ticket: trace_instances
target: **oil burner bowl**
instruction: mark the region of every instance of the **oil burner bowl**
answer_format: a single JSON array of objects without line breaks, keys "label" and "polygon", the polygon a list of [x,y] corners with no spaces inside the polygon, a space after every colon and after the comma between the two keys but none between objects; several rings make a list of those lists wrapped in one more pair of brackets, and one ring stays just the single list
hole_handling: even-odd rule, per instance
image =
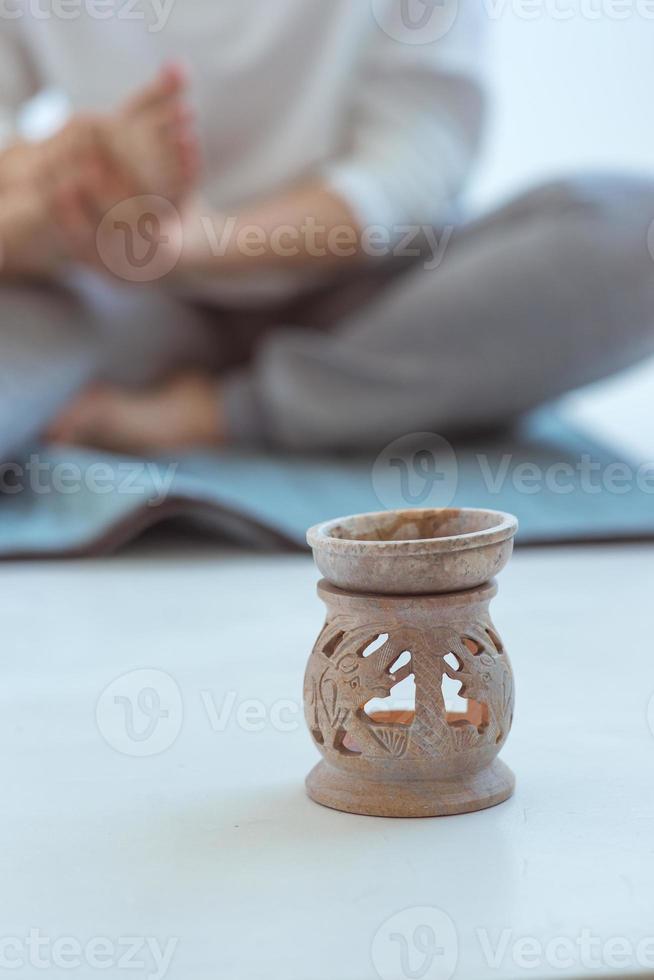
[{"label": "oil burner bowl", "polygon": [[[308,661],[304,684],[305,718],[313,740],[323,759],[307,777],[307,792],[314,801],[329,807],[359,814],[396,817],[444,816],[480,810],[505,801],[514,793],[514,775],[497,756],[511,731],[514,705],[513,674],[505,647],[490,617],[489,606],[498,589],[493,578],[509,560],[518,523],[513,516],[494,511],[469,509],[384,512],[343,518],[313,527],[307,536],[323,578],[317,590],[327,609],[326,621]],[[397,691],[413,683],[412,703],[397,703]],[[457,685],[459,701],[452,708],[445,693],[447,683]]]},{"label": "oil burner bowl", "polygon": [[518,521],[512,515],[497,511],[481,509],[409,509],[351,516],[329,521],[312,527],[307,534],[317,567],[327,580],[338,587],[356,592],[397,595],[450,593],[474,588],[489,581],[505,567],[511,557]]}]

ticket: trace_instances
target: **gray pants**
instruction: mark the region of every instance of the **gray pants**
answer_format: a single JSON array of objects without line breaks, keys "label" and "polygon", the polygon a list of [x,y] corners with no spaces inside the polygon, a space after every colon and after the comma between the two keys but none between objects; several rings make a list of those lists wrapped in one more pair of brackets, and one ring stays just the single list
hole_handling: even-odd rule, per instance
[{"label": "gray pants", "polygon": [[236,442],[302,450],[374,448],[401,434],[429,429],[449,435],[503,423],[567,391],[607,376],[654,353],[654,263],[647,237],[654,214],[654,180],[604,177],[547,185],[454,232],[440,267],[428,271],[423,262],[398,262],[309,297],[284,310],[242,313],[200,308],[153,288],[116,286],[86,277],[56,289],[4,285],[0,290],[0,456],[36,436],[53,414],[82,386],[99,375],[135,385],[153,381],[174,370],[200,365],[224,378],[230,429]]}]

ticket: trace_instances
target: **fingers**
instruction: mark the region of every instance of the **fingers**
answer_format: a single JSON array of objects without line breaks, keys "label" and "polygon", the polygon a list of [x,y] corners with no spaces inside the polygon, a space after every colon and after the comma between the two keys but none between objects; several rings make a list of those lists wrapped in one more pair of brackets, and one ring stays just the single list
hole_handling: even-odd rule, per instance
[{"label": "fingers", "polygon": [[181,63],[177,62],[169,62],[162,67],[159,78],[162,92],[164,97],[173,98],[181,96],[189,84],[189,80],[187,72]]},{"label": "fingers", "polygon": [[191,190],[197,181],[201,171],[201,158],[199,142],[193,134],[192,136],[183,136],[178,139],[177,148],[185,193]]},{"label": "fingers", "polygon": [[169,137],[173,165],[179,168],[185,191],[195,181],[200,171],[201,164],[199,140],[197,134],[195,112],[188,106],[184,104],[178,104],[174,108],[169,121],[162,124],[162,131]]},{"label": "fingers", "polygon": [[62,181],[53,194],[53,218],[58,228],[64,250],[70,259],[94,266],[100,265],[97,243],[98,231],[105,215],[123,201],[130,201],[131,189],[112,168],[99,159],[89,161],[75,174]]},{"label": "fingers", "polygon": [[193,134],[195,126],[195,113],[191,107],[182,103],[174,103],[159,107],[143,122],[141,132],[149,139],[155,138],[160,141],[171,140],[179,135]]},{"label": "fingers", "polygon": [[89,168],[80,180],[80,189],[86,203],[87,213],[92,216],[97,226],[105,215],[117,205],[132,198],[133,187],[128,179],[124,178],[120,172],[107,165],[96,166]]},{"label": "fingers", "polygon": [[104,121],[99,117],[88,115],[78,115],[69,120],[64,126],[42,144],[43,150],[43,160],[48,169],[61,171],[64,166],[73,167],[79,160],[84,160],[93,155],[100,155],[107,150],[106,129]]},{"label": "fingers", "polygon": [[94,263],[97,259],[96,234],[104,215],[120,202],[143,194],[160,195],[174,203],[182,200],[196,183],[200,170],[199,143],[195,134],[195,118],[191,109],[179,100],[186,83],[185,72],[175,64],[164,67],[153,82],[134,97],[129,104],[129,112],[143,115],[106,117],[92,115],[76,116],[42,145],[39,181],[42,191],[52,203],[53,214],[67,253],[71,258]]},{"label": "fingers", "polygon": [[[20,188],[20,199],[34,202],[34,214],[27,214],[22,221],[28,241],[30,253],[46,255],[48,262],[78,261],[95,266],[99,264],[97,233],[104,215],[122,201],[129,201],[137,192],[137,185],[111,153],[108,145],[108,129],[104,121],[95,117],[78,116],[73,119],[55,135],[34,147],[38,157],[34,172],[25,173],[25,186]],[[169,126],[175,126],[175,118],[171,116]]]},{"label": "fingers", "polygon": [[[191,108],[184,105],[178,105],[160,112],[154,125],[162,152],[168,158],[161,161],[161,166],[170,169],[175,197],[188,192],[197,179],[201,168],[200,146],[195,129],[195,114]],[[176,174],[179,178],[179,187],[175,179]]]},{"label": "fingers", "polygon": [[186,87],[187,83],[187,77],[183,68],[174,62],[163,67],[153,81],[140,90],[127,101],[123,107],[123,112],[129,115],[133,115],[151,111],[161,105],[180,96]]},{"label": "fingers", "polygon": [[[100,173],[107,174],[116,167],[110,151],[109,138],[109,131],[105,121],[94,117],[79,116],[74,118],[61,130],[43,144],[41,175],[42,188],[52,195],[70,197],[71,186],[81,184],[89,175]],[[69,200],[67,210],[72,208]]]},{"label": "fingers", "polygon": [[68,181],[63,183],[55,191],[52,202],[52,215],[60,237],[62,241],[62,246],[68,258],[85,261],[91,249],[94,237],[93,228],[93,222],[88,212],[85,200],[78,182],[74,181]]}]

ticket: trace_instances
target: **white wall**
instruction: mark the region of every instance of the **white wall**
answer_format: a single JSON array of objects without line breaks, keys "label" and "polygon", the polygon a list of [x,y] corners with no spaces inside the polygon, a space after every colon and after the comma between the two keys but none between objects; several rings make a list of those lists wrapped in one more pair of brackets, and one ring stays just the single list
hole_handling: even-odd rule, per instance
[{"label": "white wall", "polygon": [[[473,0],[483,6],[489,21],[493,109],[486,147],[475,185],[475,199],[486,201],[555,172],[603,168],[654,171],[654,2],[650,2],[651,15],[648,20],[636,12],[647,0]],[[618,21],[605,16],[591,21],[579,11],[591,7],[608,10],[620,6],[633,8],[628,20]],[[563,11],[577,10],[572,20],[558,20],[546,11],[558,8]],[[518,15],[521,8],[541,10],[538,18],[530,21]],[[505,13],[488,15],[494,9]]]},{"label": "white wall", "polygon": [[[486,205],[527,185],[557,174],[610,168],[654,174],[654,2],[634,0],[472,0],[483,5],[490,22],[493,111],[484,153],[475,180],[471,197],[475,204]],[[589,426],[609,440],[627,448],[640,459],[654,459],[654,365],[653,361],[609,383],[596,386],[568,400],[566,408],[573,419]],[[557,19],[550,11],[577,12],[570,20]],[[622,10],[629,14],[624,20],[613,19],[610,13]],[[524,19],[524,10],[537,12],[536,19]],[[600,12],[599,19],[591,19],[588,13]]]}]

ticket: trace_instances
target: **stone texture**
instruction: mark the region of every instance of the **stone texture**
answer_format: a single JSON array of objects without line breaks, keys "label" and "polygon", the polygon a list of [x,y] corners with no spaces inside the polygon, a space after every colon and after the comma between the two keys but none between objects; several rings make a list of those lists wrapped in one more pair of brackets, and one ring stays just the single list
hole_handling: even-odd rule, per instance
[{"label": "stone texture", "polygon": [[[513,677],[508,656],[489,614],[489,604],[496,592],[494,580],[461,590],[465,567],[455,560],[465,555],[470,579],[476,581],[484,570],[506,564],[518,521],[490,511],[389,512],[332,522],[308,533],[320,566],[334,539],[348,546],[338,567],[359,584],[359,591],[343,589],[323,579],[317,590],[327,609],[327,619],[308,662],[304,687],[306,722],[323,759],[307,778],[308,795],[323,805],[360,814],[405,817],[446,815],[477,810],[500,803],[513,793],[514,775],[496,758],[511,729],[514,701]],[[406,590],[409,567],[415,567],[419,586],[434,581],[433,564],[442,590],[450,573],[456,587],[426,595],[423,588]],[[384,706],[393,689],[411,677],[415,683],[415,703]],[[458,695],[466,701],[460,713],[447,712],[443,690],[447,680],[459,683]],[[395,564],[401,567],[395,582],[395,594],[390,594]],[[397,538],[403,533],[422,534],[419,538]],[[331,533],[355,535],[362,537],[331,537]],[[426,537],[431,531],[443,531],[440,537]],[[486,551],[496,555],[489,564]]]},{"label": "stone texture", "polygon": [[504,568],[511,556],[518,523],[513,515],[487,510],[463,509],[388,511],[337,519],[312,527],[307,535],[317,566],[326,579],[341,588],[354,591],[390,594],[423,594],[446,593],[473,588],[490,580]]}]

